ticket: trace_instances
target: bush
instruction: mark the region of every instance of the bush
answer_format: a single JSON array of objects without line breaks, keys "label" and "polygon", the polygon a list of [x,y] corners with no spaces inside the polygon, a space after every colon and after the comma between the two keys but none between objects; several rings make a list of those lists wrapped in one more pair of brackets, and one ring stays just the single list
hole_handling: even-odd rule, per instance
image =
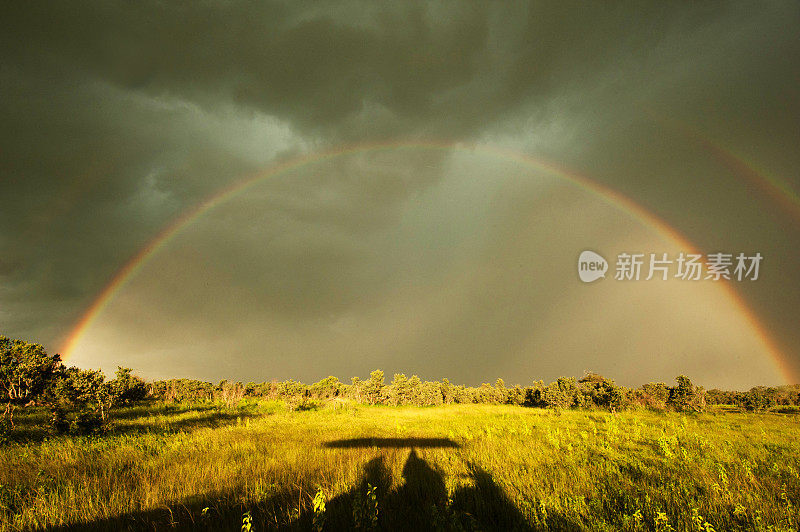
[{"label": "bush", "polygon": [[195,402],[208,401],[212,399],[215,392],[215,388],[213,383],[189,379],[169,379],[171,380],[153,382],[150,388],[150,393],[155,397],[164,401],[177,402]]},{"label": "bush", "polygon": [[382,393],[384,385],[384,373],[380,370],[375,370],[370,373],[370,379],[363,384],[363,393],[369,404],[375,404],[381,402],[382,398]]},{"label": "bush", "polygon": [[580,391],[583,395],[583,404],[587,406],[594,406],[611,410],[615,410],[622,407],[626,401],[626,389],[616,385],[613,380],[607,379],[596,373],[587,373],[579,382],[579,387]]},{"label": "bush", "polygon": [[705,396],[705,392],[702,388],[694,386],[689,378],[683,375],[676,377],[677,385],[669,389],[669,396],[667,404],[677,411],[704,411],[706,406]]},{"label": "bush", "polygon": [[665,410],[669,399],[670,389],[665,382],[652,382],[643,385],[636,395],[636,401],[643,406],[655,410]]},{"label": "bush", "polygon": [[12,427],[10,419],[3,417],[0,420],[0,445],[7,443],[10,439]]},{"label": "bush", "polygon": [[547,404],[544,397],[544,384],[541,380],[534,383],[534,386],[525,388],[525,397],[523,405],[529,407],[545,408]]},{"label": "bush", "polygon": [[49,424],[51,429],[58,434],[85,435],[103,433],[107,428],[107,424],[99,412],[90,409],[76,410],[66,410],[62,408],[57,408],[53,410],[51,419]]},{"label": "bush", "polygon": [[69,430],[70,422],[67,411],[61,408],[54,408],[51,412],[51,418],[49,422],[49,425],[52,431],[58,434],[67,433]]},{"label": "bush", "polygon": [[556,380],[545,387],[542,381],[535,382],[533,387],[526,389],[524,404],[526,406],[545,408],[562,409],[584,406],[585,400],[584,395],[578,387],[574,378],[560,377]]},{"label": "bush", "polygon": [[30,343],[20,340],[13,340],[4,336],[0,336],[0,390],[5,399],[6,405],[2,418],[8,420],[9,424],[13,427],[13,413],[15,406],[39,400],[48,388],[61,365],[59,355],[49,356],[41,345]]},{"label": "bush", "polygon": [[132,374],[131,368],[118,367],[114,380],[109,383],[112,402],[116,405],[129,405],[146,397],[149,391],[146,382],[138,376]]},{"label": "bush", "polygon": [[759,387],[755,387],[750,390],[740,395],[737,401],[737,405],[750,411],[756,411],[765,410],[774,407],[778,404],[777,394],[777,390],[773,388]]},{"label": "bush", "polygon": [[71,420],[69,429],[70,433],[76,435],[95,434],[103,432],[106,427],[105,421],[98,412],[90,410],[84,410],[76,412],[72,420]]},{"label": "bush", "polygon": [[618,386],[612,380],[607,380],[599,383],[593,383],[586,391],[585,395],[589,403],[595,406],[611,410],[615,410],[622,407],[625,400],[624,389]]},{"label": "bush", "polygon": [[102,371],[84,370],[74,367],[61,367],[55,380],[45,396],[45,402],[49,407],[52,415],[49,424],[51,429],[57,433],[68,433],[76,435],[98,433],[105,431],[108,418],[108,412],[114,401],[112,382],[106,382]]},{"label": "bush", "polygon": [[[233,383],[223,379],[219,384],[216,391],[215,396],[216,399],[225,403],[228,408],[238,405],[245,395],[245,386],[240,382]],[[308,390],[306,390],[304,395],[308,395]]]},{"label": "bush", "polygon": [[520,405],[524,404],[525,400],[525,391],[518,385],[516,385],[508,390],[507,403],[515,405]]},{"label": "bush", "polygon": [[[342,389],[342,383],[334,376],[330,376],[310,386],[310,392],[313,397],[320,399],[327,399],[340,396]],[[251,386],[255,389],[255,383]],[[249,383],[247,387],[251,387]]]}]

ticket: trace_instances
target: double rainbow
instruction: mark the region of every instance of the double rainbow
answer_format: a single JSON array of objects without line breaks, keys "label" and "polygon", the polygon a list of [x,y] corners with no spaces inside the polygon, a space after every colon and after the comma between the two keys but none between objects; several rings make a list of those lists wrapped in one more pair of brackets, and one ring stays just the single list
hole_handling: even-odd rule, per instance
[{"label": "double rainbow", "polygon": [[[93,302],[70,332],[60,351],[64,360],[68,360],[87,331],[120,290],[163,248],[185,229],[216,207],[242,194],[252,187],[263,181],[302,167],[348,155],[391,150],[447,150],[475,152],[514,162],[565,180],[593,194],[606,203],[621,210],[689,252],[697,253],[695,246],[676,230],[658,217],[622,194],[577,172],[545,159],[489,145],[468,145],[446,142],[388,142],[384,143],[362,144],[304,155],[282,163],[216,192],[208,198],[186,211],[162,230],[132,257],[115,275]],[[775,343],[757,318],[729,283],[723,282],[722,286],[731,303],[747,320],[788,383],[795,377]]]}]

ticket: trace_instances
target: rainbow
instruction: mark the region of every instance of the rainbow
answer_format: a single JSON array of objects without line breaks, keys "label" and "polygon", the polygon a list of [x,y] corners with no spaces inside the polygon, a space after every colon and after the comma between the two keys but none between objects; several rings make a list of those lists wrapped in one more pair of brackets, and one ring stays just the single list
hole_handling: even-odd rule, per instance
[{"label": "rainbow", "polygon": [[[577,172],[545,159],[490,145],[469,145],[451,142],[393,142],[361,144],[303,155],[276,165],[267,170],[246,178],[216,192],[203,201],[183,213],[163,229],[122,266],[96,298],[68,334],[60,350],[65,361],[71,356],[82,337],[117,294],[148,262],[155,255],[186,228],[214,208],[233,199],[263,181],[305,166],[348,155],[391,150],[410,149],[463,151],[486,154],[558,177],[594,194],[610,206],[621,210],[689,252],[698,253],[697,249],[683,235],[652,213],[622,194]],[[747,320],[787,382],[792,382],[795,377],[791,368],[785,361],[780,350],[757,318],[729,283],[720,282],[733,305]]]},{"label": "rainbow", "polygon": [[699,146],[724,167],[753,189],[757,190],[772,204],[776,205],[795,223],[800,221],[800,197],[783,181],[775,178],[765,171],[758,169],[755,164],[736,154],[721,143],[716,141],[705,135],[696,128],[675,118],[662,115],[647,107],[642,107],[643,112],[660,125],[665,128],[680,132],[682,136],[693,142]]},{"label": "rainbow", "polygon": [[794,222],[800,221],[800,198],[782,182],[775,179],[765,172],[758,170],[754,165],[722,145],[707,138],[698,138],[697,141],[718,161],[741,179],[757,188],[774,204],[778,205],[782,211],[791,217]]}]

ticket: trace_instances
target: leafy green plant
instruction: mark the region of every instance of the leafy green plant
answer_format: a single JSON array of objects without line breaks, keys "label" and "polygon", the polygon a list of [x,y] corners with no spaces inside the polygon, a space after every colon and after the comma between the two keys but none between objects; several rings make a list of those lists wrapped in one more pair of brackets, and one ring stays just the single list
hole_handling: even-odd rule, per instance
[{"label": "leafy green plant", "polygon": [[251,532],[252,528],[253,520],[249,510],[242,515],[242,519],[241,532]]},{"label": "leafy green plant", "polygon": [[669,524],[669,519],[666,513],[659,511],[656,515],[654,519],[654,525],[656,532],[671,532],[674,530],[670,523]]},{"label": "leafy green plant", "polygon": [[315,531],[320,532],[323,530],[326,518],[326,497],[322,487],[319,487],[317,492],[314,497],[312,502],[313,506],[313,514],[312,527]]},{"label": "leafy green plant", "polygon": [[353,501],[353,516],[355,527],[364,530],[373,530],[377,528],[378,523],[379,511],[377,497],[377,488],[367,483],[364,494],[359,494]]}]

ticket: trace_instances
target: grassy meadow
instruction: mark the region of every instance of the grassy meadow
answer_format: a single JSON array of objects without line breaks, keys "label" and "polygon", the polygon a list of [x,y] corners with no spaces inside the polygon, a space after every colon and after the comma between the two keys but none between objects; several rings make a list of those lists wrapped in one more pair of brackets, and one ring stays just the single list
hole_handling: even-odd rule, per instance
[{"label": "grassy meadow", "polygon": [[693,414],[639,410],[618,412],[538,409],[504,405],[452,405],[439,407],[369,406],[337,401],[290,412],[281,402],[251,401],[232,408],[210,403],[193,405],[156,403],[116,410],[110,432],[100,436],[51,436],[36,429],[44,410],[18,415],[15,441],[0,446],[0,531],[39,529],[89,529],[106,530],[184,528],[218,530],[308,529],[571,530],[798,530],[800,500],[800,418],[793,414],[724,412]]}]

